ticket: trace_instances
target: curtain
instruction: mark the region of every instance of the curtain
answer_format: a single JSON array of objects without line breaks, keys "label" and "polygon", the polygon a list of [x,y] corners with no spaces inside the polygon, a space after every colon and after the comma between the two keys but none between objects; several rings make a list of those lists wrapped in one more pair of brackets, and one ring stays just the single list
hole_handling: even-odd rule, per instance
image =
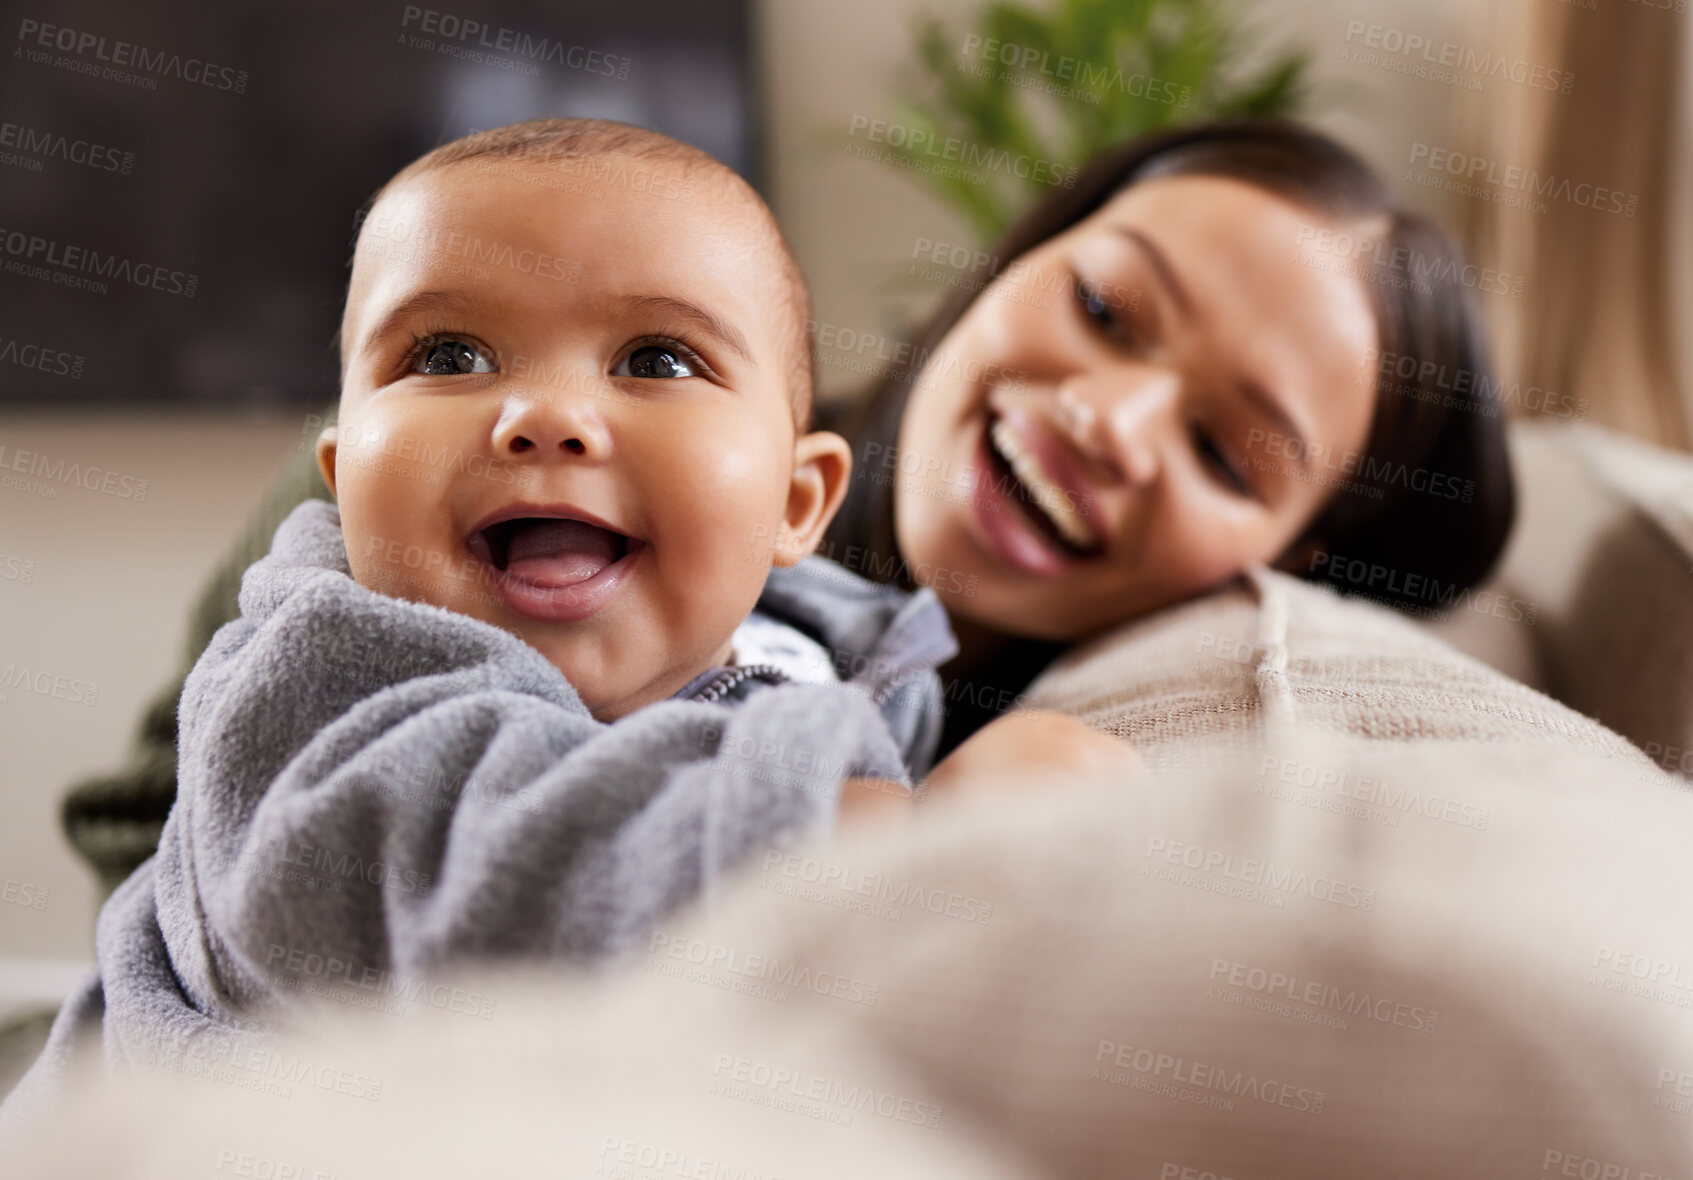
[{"label": "curtain", "polygon": [[[1689,266],[1691,192],[1689,93],[1684,78],[1693,14],[1688,0],[1491,0],[1462,6],[1464,49],[1542,68],[1542,86],[1489,76],[1481,90],[1455,94],[1455,142],[1466,157],[1451,211],[1474,259],[1525,279],[1520,299],[1485,298],[1498,368],[1506,387],[1522,386],[1514,411],[1584,418],[1654,442],[1686,449],[1693,440],[1689,374],[1693,371],[1693,266]],[[1550,69],[1572,74],[1569,94],[1542,87]]]}]

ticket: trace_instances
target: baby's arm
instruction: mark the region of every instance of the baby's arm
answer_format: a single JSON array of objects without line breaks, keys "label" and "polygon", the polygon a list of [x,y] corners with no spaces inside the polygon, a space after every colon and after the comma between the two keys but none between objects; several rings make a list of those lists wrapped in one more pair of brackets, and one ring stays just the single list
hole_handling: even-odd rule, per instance
[{"label": "baby's arm", "polygon": [[513,955],[591,959],[628,945],[729,868],[765,847],[824,831],[834,820],[842,781],[854,777],[904,779],[900,756],[874,704],[836,688],[791,685],[762,690],[737,707],[681,701],[652,705],[608,726],[594,721],[554,667],[522,641],[463,616],[375,594],[332,571],[272,558],[250,569],[242,591],[243,617],[219,632],[186,683],[181,706],[179,800],[161,844],[158,875],[184,891],[184,929],[166,932],[175,967],[203,1012],[231,997],[239,1009],[293,990],[292,963],[335,961],[354,974],[419,972],[464,958]]}]

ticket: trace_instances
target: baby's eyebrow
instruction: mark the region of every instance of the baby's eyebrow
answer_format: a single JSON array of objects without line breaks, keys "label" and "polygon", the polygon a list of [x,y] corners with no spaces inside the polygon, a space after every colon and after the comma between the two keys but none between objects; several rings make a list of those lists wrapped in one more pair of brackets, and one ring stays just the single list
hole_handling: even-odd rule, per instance
[{"label": "baby's eyebrow", "polygon": [[750,364],[752,360],[746,340],[739,331],[719,317],[692,303],[670,296],[628,296],[623,302],[635,308],[669,313],[691,323],[704,332],[718,339]]},{"label": "baby's eyebrow", "polygon": [[407,296],[390,309],[372,329],[365,333],[359,344],[359,352],[367,351],[375,341],[382,339],[395,330],[396,326],[410,318],[431,313],[454,314],[463,312],[471,301],[461,292],[446,290],[425,290]]}]

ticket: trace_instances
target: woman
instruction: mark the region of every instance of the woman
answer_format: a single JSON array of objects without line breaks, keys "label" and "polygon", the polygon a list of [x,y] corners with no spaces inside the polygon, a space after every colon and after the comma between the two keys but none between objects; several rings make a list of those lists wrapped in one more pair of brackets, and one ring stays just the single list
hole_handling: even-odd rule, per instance
[{"label": "woman", "polygon": [[1467,266],[1439,228],[1403,208],[1363,161],[1320,134],[1287,122],[1258,121],[1190,127],[1111,148],[1026,214],[987,254],[994,260],[928,323],[912,363],[892,373],[848,424],[859,468],[824,555],[857,545],[901,581],[932,584],[959,632],[962,654],[944,671],[971,689],[951,693],[943,755],[995,715],[978,702],[1010,700],[1066,645],[1221,585],[1257,562],[1309,577],[1327,552],[1463,588],[1482,579],[1500,554],[1514,515],[1513,481],[1471,288],[1494,279]]}]

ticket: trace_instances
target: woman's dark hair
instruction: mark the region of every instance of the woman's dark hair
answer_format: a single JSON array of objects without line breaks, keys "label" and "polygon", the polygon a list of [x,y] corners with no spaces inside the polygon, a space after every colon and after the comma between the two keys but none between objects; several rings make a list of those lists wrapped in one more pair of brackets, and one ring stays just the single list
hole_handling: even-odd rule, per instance
[{"label": "woman's dark hair", "polygon": [[[1393,193],[1360,158],[1322,134],[1281,119],[1199,124],[1134,140],[1104,151],[1078,172],[1072,187],[1057,188],[1020,218],[987,253],[991,259],[927,323],[909,362],[888,374],[870,396],[840,425],[860,455],[865,443],[893,446],[911,389],[925,360],[990,280],[1020,256],[1095,212],[1128,185],[1154,177],[1215,176],[1244,181],[1339,222],[1383,218],[1388,228],[1364,263],[1337,257],[1366,281],[1379,327],[1375,408],[1365,452],[1328,473],[1339,488],[1281,561],[1287,572],[1421,613],[1452,604],[1455,595],[1481,581],[1496,563],[1516,511],[1503,419],[1473,292],[1478,283],[1497,287],[1499,278],[1466,265],[1456,245],[1431,221],[1398,205]],[[829,534],[831,542],[891,557],[897,553],[893,529],[893,482],[856,478]],[[892,562],[898,580],[910,584],[902,562]]]}]

